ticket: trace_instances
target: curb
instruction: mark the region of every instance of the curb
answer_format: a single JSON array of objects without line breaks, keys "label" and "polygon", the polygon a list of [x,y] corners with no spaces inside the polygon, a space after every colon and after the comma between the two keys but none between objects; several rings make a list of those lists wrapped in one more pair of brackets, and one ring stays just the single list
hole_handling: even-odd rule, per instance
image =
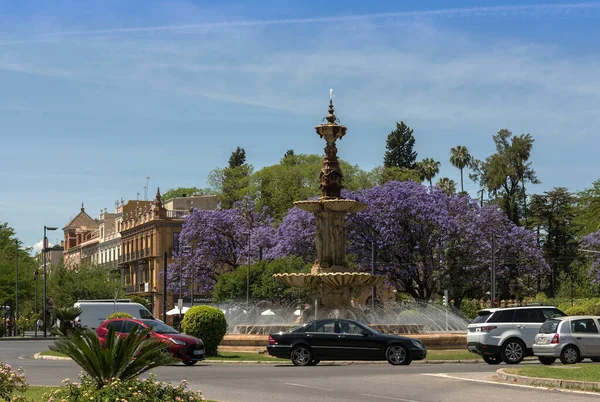
[{"label": "curb", "polygon": [[503,369],[498,369],[496,373],[499,379],[509,382],[518,384],[543,387],[558,388],[573,389],[598,392],[600,389],[600,382],[591,382],[571,380],[567,380],[543,378],[528,377],[515,374],[508,373]]},{"label": "curb", "polygon": [[[239,361],[217,360],[205,360],[199,363],[202,364],[268,364],[272,365],[283,364],[287,364],[287,361]],[[476,364],[483,363],[483,360],[473,359],[467,360],[427,360],[413,361],[412,364]],[[320,364],[321,365],[337,365],[335,366],[344,365],[387,364],[387,361],[327,361]],[[35,353],[32,359],[41,360],[52,360],[69,361],[73,359],[68,357],[50,356],[41,355],[40,353]]]}]

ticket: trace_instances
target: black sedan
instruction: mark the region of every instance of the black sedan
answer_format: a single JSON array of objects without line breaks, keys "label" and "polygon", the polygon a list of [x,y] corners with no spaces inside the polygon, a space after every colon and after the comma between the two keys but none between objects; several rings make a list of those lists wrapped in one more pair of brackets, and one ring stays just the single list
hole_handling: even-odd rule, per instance
[{"label": "black sedan", "polygon": [[345,319],[322,319],[309,322],[284,333],[283,332],[270,334],[267,349],[269,354],[276,357],[290,359],[294,365],[301,366],[316,365],[322,360],[365,360],[369,361],[386,360],[393,365],[408,365],[414,360],[423,360],[428,352],[421,341],[407,337],[382,334],[357,321]]}]

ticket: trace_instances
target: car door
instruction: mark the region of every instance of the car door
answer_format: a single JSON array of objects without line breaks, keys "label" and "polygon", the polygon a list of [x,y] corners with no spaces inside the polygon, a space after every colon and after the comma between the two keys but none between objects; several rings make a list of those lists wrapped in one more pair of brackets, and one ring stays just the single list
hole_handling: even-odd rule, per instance
[{"label": "car door", "polygon": [[598,327],[593,318],[587,318],[583,319],[571,320],[571,333],[581,352],[581,357],[600,356],[600,335],[598,331]]},{"label": "car door", "polygon": [[336,327],[340,347],[339,352],[341,355],[340,359],[349,360],[374,360],[380,358],[383,354],[381,351],[381,346],[374,336],[370,335],[365,336],[363,333],[364,328],[351,321],[342,320],[338,320],[338,324]]},{"label": "car door", "polygon": [[315,356],[314,357],[319,360],[336,360],[341,356],[338,336],[335,329],[335,320],[332,319],[328,320],[315,321],[314,325],[307,329],[306,336],[307,342],[311,347]]},{"label": "car door", "polygon": [[524,308],[515,310],[514,322],[513,327],[518,336],[524,341],[526,348],[531,349],[533,345],[536,336],[541,326],[545,320],[540,310],[536,308]]}]

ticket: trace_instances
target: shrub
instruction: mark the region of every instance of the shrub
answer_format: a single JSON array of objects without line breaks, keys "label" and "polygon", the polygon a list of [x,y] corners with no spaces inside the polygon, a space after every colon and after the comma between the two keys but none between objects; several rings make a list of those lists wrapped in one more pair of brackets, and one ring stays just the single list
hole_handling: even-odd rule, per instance
[{"label": "shrub", "polygon": [[82,308],[73,306],[69,306],[55,309],[55,315],[58,320],[60,320],[60,326],[58,329],[58,334],[65,336],[69,330],[75,327],[74,321],[82,312]]},{"label": "shrub", "polygon": [[475,318],[477,315],[477,313],[482,307],[478,301],[476,300],[472,300],[466,299],[461,302],[460,310],[467,318],[471,320]]},{"label": "shrub", "polygon": [[186,312],[181,324],[183,330],[186,334],[197,337],[203,340],[207,356],[216,356],[219,343],[221,342],[227,330],[227,322],[224,313],[218,308],[210,306],[193,306]]},{"label": "shrub", "polygon": [[44,395],[44,401],[59,401],[63,400],[72,401],[104,401],[109,402],[118,401],[141,402],[168,401],[188,401],[192,402],[201,401],[205,401],[200,391],[193,391],[187,388],[187,381],[183,380],[178,386],[174,386],[170,383],[158,382],[155,374],[150,374],[147,379],[141,380],[136,378],[125,381],[116,380],[99,389],[96,388],[95,383],[92,379],[84,375],[80,376],[80,383],[70,382],[68,379],[63,381],[65,387]]},{"label": "shrub", "polygon": [[131,314],[124,312],[115,312],[108,316],[106,319],[107,320],[118,318],[134,318]]},{"label": "shrub", "polygon": [[5,326],[1,325],[0,326],[0,337],[3,337],[5,335],[7,331]]},{"label": "shrub", "polygon": [[[600,299],[596,298],[590,298],[578,303],[572,307],[567,307],[566,310],[562,310],[568,315],[600,315]],[[568,305],[570,306],[570,302]]]},{"label": "shrub", "polygon": [[28,386],[23,371],[20,369],[16,370],[12,370],[11,366],[0,361],[0,400],[10,401],[12,393],[23,394],[27,390]]}]

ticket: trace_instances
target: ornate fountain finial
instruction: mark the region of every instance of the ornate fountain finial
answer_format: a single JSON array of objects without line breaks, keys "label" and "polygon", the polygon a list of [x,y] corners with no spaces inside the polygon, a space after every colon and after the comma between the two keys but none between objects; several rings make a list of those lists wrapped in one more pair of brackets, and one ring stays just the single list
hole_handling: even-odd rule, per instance
[{"label": "ornate fountain finial", "polygon": [[330,101],[329,105],[328,114],[325,118],[328,122],[329,124],[336,125],[336,121],[338,121],[334,113],[333,98],[333,89],[330,89]]}]

